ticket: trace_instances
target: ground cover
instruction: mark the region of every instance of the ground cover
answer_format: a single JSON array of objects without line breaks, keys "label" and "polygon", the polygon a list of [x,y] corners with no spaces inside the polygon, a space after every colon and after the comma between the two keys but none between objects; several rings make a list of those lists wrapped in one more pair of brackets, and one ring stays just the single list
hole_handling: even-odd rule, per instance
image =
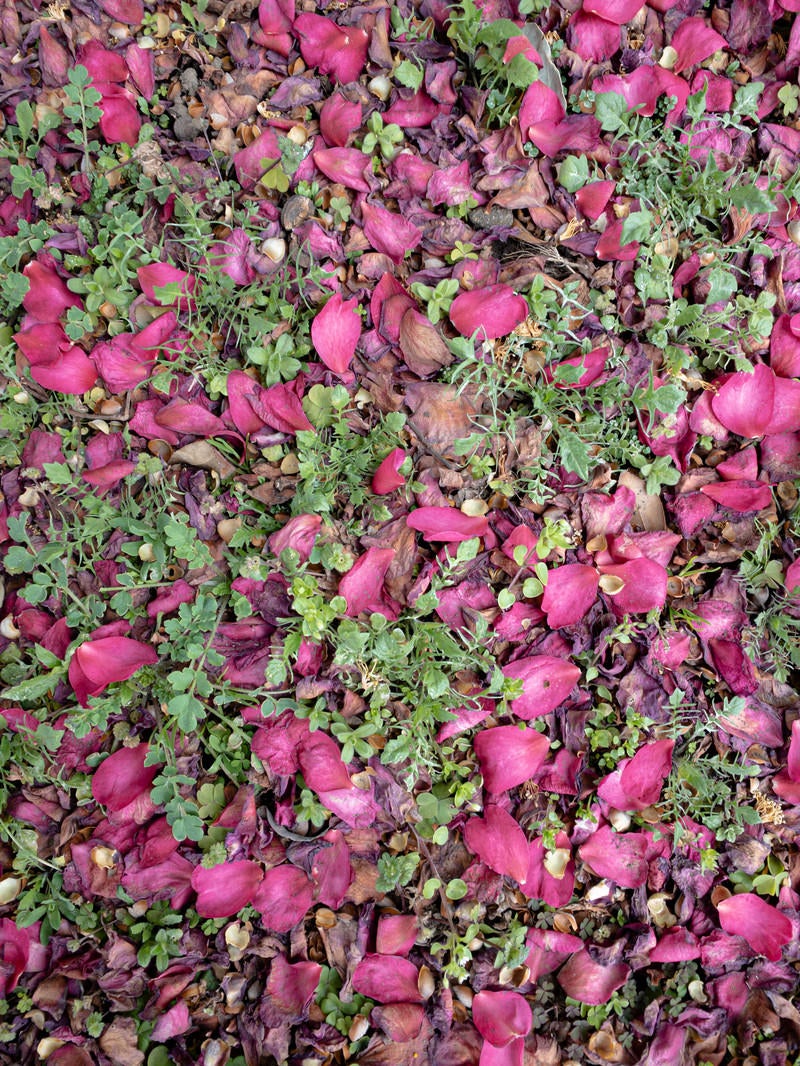
[{"label": "ground cover", "polygon": [[1,7],[0,247],[0,1062],[58,1066],[396,1064],[543,1066],[572,1063],[781,1065],[798,1061],[800,738],[800,212],[797,191],[800,38],[792,0],[541,2],[537,0],[339,4],[74,0]]}]

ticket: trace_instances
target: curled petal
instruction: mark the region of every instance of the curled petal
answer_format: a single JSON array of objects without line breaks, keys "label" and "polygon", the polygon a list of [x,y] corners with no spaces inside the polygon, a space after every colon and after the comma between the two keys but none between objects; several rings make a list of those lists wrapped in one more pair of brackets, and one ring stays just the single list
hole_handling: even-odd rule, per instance
[{"label": "curled petal", "polygon": [[132,748],[123,747],[103,761],[92,774],[92,793],[96,801],[104,806],[110,811],[115,812],[125,808],[143,793],[148,792],[158,771],[158,765],[144,766],[149,749],[148,744],[140,744]]},{"label": "curled petal", "polygon": [[743,437],[758,437],[767,432],[772,416],[775,391],[775,374],[769,367],[759,364],[752,373],[738,372],[730,375],[711,400],[711,407],[714,415],[725,428]]},{"label": "curled petal", "polygon": [[453,507],[424,506],[416,509],[406,518],[408,527],[420,532],[427,541],[443,541],[449,543],[457,543],[477,537],[484,537],[490,529],[486,516],[468,516]]},{"label": "curled petal", "polygon": [[124,636],[113,636],[85,642],[76,649],[69,664],[68,677],[82,706],[88,706],[88,697],[98,695],[112,682],[126,680],[144,666],[155,664],[158,660],[158,655],[154,648]]},{"label": "curled petal", "polygon": [[341,294],[336,292],[328,301],[311,323],[311,336],[316,352],[329,369],[340,376],[348,370],[361,334],[361,320],[358,310],[358,302],[355,297],[347,301],[343,301]]},{"label": "curled petal", "polygon": [[658,801],[663,785],[671,770],[674,740],[664,739],[645,745],[618,770],[604,778],[598,788],[598,796],[619,810],[630,811],[644,810]]},{"label": "curled petal", "polygon": [[383,614],[387,617],[396,617],[395,609],[384,588],[384,580],[396,553],[395,549],[370,547],[356,562],[353,566],[340,580],[338,592],[347,602],[346,614],[350,617],[355,617],[365,611],[372,611]]},{"label": "curled petal", "polygon": [[405,484],[405,476],[400,473],[400,468],[405,462],[408,454],[401,448],[395,448],[388,454],[375,471],[371,483],[372,491],[377,495],[388,494],[401,487]]}]

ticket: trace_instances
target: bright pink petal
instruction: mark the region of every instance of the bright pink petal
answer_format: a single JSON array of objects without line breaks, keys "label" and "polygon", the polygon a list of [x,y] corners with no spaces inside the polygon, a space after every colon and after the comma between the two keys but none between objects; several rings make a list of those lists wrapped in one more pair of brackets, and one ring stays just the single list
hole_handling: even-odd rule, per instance
[{"label": "bright pink petal", "polygon": [[646,882],[648,873],[648,862],[646,856],[648,845],[647,836],[643,833],[617,833],[610,826],[606,825],[596,830],[588,840],[579,848],[579,855],[599,877],[609,879],[624,888],[636,888]]},{"label": "bright pink petal", "polygon": [[711,400],[711,407],[715,416],[725,428],[743,437],[760,437],[767,431],[772,417],[775,389],[775,374],[769,367],[759,364],[754,369],[753,373],[739,372],[730,375]]},{"label": "bright pink petal", "polygon": [[787,569],[785,577],[785,589],[795,599],[800,592],[800,557],[791,563]]},{"label": "bright pink petal", "polygon": [[534,729],[520,729],[516,726],[500,726],[482,731],[474,738],[474,746],[486,790],[490,793],[498,794],[520,785],[534,776],[546,758],[549,750],[548,738]]},{"label": "bright pink petal", "polygon": [[653,560],[642,557],[620,564],[612,564],[599,567],[601,574],[615,577],[623,582],[622,588],[612,595],[608,594],[615,610],[621,614],[638,613],[646,613],[652,610],[663,608],[666,601],[666,595],[668,574],[663,566]]},{"label": "bright pink petal", "polygon": [[361,205],[364,234],[374,249],[385,254],[396,264],[401,264],[406,254],[416,248],[422,239],[422,230],[401,215],[364,199]]},{"label": "bright pink petal", "polygon": [[443,506],[425,506],[415,509],[406,519],[408,527],[420,532],[427,541],[441,541],[449,543],[457,543],[477,537],[484,537],[489,531],[488,521],[485,516],[469,516],[454,508]]},{"label": "bright pink petal", "polygon": [[771,418],[766,432],[771,435],[795,431],[800,424],[800,381],[780,377],[776,377],[774,383],[774,404]]},{"label": "bright pink petal", "polygon": [[671,770],[674,740],[664,739],[645,745],[619,769],[603,779],[598,788],[598,796],[617,809],[625,811],[640,811],[656,803],[660,797],[663,785]]},{"label": "bright pink petal", "polygon": [[300,1018],[306,1011],[317,990],[322,973],[322,966],[315,962],[307,961],[291,963],[282,955],[276,955],[271,962],[270,973],[266,986],[266,993],[272,1003],[282,1011],[295,1018]]},{"label": "bright pink petal", "polygon": [[711,499],[720,506],[740,512],[750,512],[759,511],[769,506],[772,501],[772,494],[770,486],[761,482],[740,480],[727,482],[716,482],[701,487],[701,493]]},{"label": "bright pink petal", "polygon": [[3,918],[0,922],[0,996],[5,997],[7,993],[15,989],[21,976],[28,964],[30,952],[30,941],[27,929],[20,930],[10,918]]},{"label": "bright pink petal", "polygon": [[190,296],[196,286],[196,279],[184,271],[167,263],[160,262],[146,265],[137,269],[137,275],[140,286],[148,302],[155,304],[172,305],[176,303],[181,296]]},{"label": "bright pink petal", "polygon": [[464,827],[464,840],[468,849],[476,855],[484,864],[497,873],[508,876],[521,883],[525,880],[528,867],[528,843],[522,830],[514,818],[506,811],[495,805],[488,805],[485,809],[483,818],[474,817],[468,820]]},{"label": "bright pink petal", "polygon": [[340,93],[336,92],[325,100],[320,112],[320,131],[323,137],[328,144],[335,147],[345,147],[349,138],[360,126],[362,118],[362,107],[360,103],[346,100]]},{"label": "bright pink petal", "polygon": [[519,717],[528,720],[550,713],[566,699],[575,687],[580,676],[580,668],[564,659],[551,656],[539,655],[517,660],[503,667],[503,673],[506,677],[523,679],[523,695],[511,701],[511,711]]},{"label": "bright pink petal", "polygon": [[262,880],[252,901],[253,906],[261,914],[262,923],[267,930],[280,933],[286,933],[302,920],[313,903],[313,887],[305,873],[295,866],[284,864],[267,871]]},{"label": "bright pink petal", "polygon": [[101,134],[109,144],[126,144],[132,147],[136,145],[142,121],[135,104],[135,99],[132,93],[122,87],[105,85],[101,87],[102,97],[100,104],[102,114],[99,124]]},{"label": "bright pink petal", "polygon": [[528,317],[528,305],[524,298],[516,294],[509,285],[497,284],[482,288],[460,293],[454,300],[449,311],[450,320],[458,331],[465,336],[472,336],[477,330],[481,339],[494,339],[505,336],[510,333]]},{"label": "bright pink petal", "polygon": [[575,563],[557,567],[549,571],[541,606],[547,615],[548,625],[554,629],[575,624],[583,618],[596,599],[599,580],[599,574],[595,568],[587,565]]},{"label": "bright pink petal", "polygon": [[303,13],[294,20],[293,30],[300,43],[300,50],[304,60],[310,66],[315,66],[323,73],[329,74],[344,85],[357,80],[365,66],[369,39],[364,30],[353,26],[342,28],[326,17],[310,13]]},{"label": "bright pink petal", "polygon": [[591,182],[574,193],[577,206],[583,215],[593,221],[600,217],[607,205],[609,200],[615,191],[616,183],[609,180]]},{"label": "bright pink petal", "polygon": [[311,336],[316,352],[329,369],[340,376],[348,370],[361,334],[361,320],[358,310],[358,301],[355,297],[344,302],[341,295],[338,291],[328,301],[325,306],[314,318],[311,325]]},{"label": "bright pink petal", "polygon": [[[584,389],[595,383],[604,374],[611,350],[605,346],[594,350],[584,355],[571,356],[545,368],[544,374],[546,381],[554,383],[555,387],[563,389],[569,388]],[[573,367],[580,368],[581,373],[577,380],[565,380],[564,376],[558,372],[562,368]]]},{"label": "bright pink petal", "polygon": [[342,760],[339,746],[333,738],[320,731],[314,731],[303,741],[298,753],[299,762],[306,784],[316,792],[353,788],[347,768]]},{"label": "bright pink petal", "polygon": [[622,25],[630,22],[640,9],[642,5],[638,0],[583,0],[582,10],[589,13],[594,14],[607,21],[618,25]]},{"label": "bright pink petal", "polygon": [[679,55],[673,67],[674,74],[679,74],[689,67],[697,65],[718,51],[728,47],[725,39],[711,27],[702,16],[685,18],[671,38],[670,44]]},{"label": "bright pink petal", "polygon": [[268,128],[246,147],[233,155],[233,161],[238,182],[247,191],[251,191],[270,166],[280,159],[280,150],[274,129]]},{"label": "bright pink petal", "polygon": [[340,147],[316,149],[312,154],[313,162],[321,172],[332,181],[359,192],[368,193],[372,186],[365,175],[370,174],[371,157],[354,148]]},{"label": "bright pink petal", "polygon": [[350,617],[355,617],[365,611],[372,611],[389,616],[396,617],[384,588],[384,580],[396,553],[395,549],[371,547],[360,557],[349,571],[340,579],[338,592],[347,602],[346,614]]},{"label": "bright pink petal", "polygon": [[756,481],[758,476],[758,456],[755,446],[750,445],[717,465],[714,470],[726,481],[746,480],[752,482]]},{"label": "bright pink petal", "polygon": [[302,561],[307,561],[314,547],[315,542],[322,525],[322,519],[320,515],[302,514],[292,518],[280,529],[271,535],[268,542],[271,551],[278,557],[285,549],[290,548],[298,553]]},{"label": "bright pink petal", "polygon": [[650,952],[649,957],[651,961],[665,963],[679,962],[699,958],[701,953],[697,936],[683,926],[674,926],[663,934],[654,949]]},{"label": "bright pink petal", "polygon": [[[540,899],[552,907],[558,908],[567,905],[572,898],[575,880],[575,864],[571,857],[567,863],[561,877],[555,877],[545,866],[546,849],[542,838],[537,838],[529,844],[529,862],[526,880],[519,885],[522,893],[529,898]],[[570,841],[566,833],[560,831],[556,837],[556,848],[570,851]]]},{"label": "bright pink petal", "polygon": [[30,287],[23,300],[23,307],[37,323],[57,322],[70,307],[82,308],[83,304],[79,296],[71,292],[50,263],[33,260],[24,267],[22,274],[28,279]]},{"label": "bright pink petal", "polygon": [[568,28],[568,41],[572,50],[585,60],[596,62],[611,58],[620,48],[622,36],[620,26],[597,15],[587,13],[585,7],[571,17]]},{"label": "bright pink petal", "polygon": [[481,1036],[495,1047],[504,1047],[517,1037],[524,1037],[530,1032],[533,1021],[532,1010],[527,1000],[517,992],[509,991],[492,992],[484,989],[474,997],[472,1007],[474,1024]]},{"label": "bright pink petal", "polygon": [[137,464],[128,460],[117,460],[81,474],[82,479],[99,490],[101,494],[116,486],[122,480],[137,469]]},{"label": "bright pink petal", "polygon": [[595,256],[602,261],[618,261],[623,262],[636,260],[640,247],[639,242],[634,240],[622,245],[622,236],[623,220],[617,219],[607,225],[595,248]]},{"label": "bright pink petal", "polygon": [[88,706],[86,697],[100,694],[110,683],[127,679],[143,666],[156,664],[159,655],[152,646],[142,644],[130,638],[113,636],[85,642],[76,649],[70,662],[68,674],[79,701],[84,706]]},{"label": "bright pink petal", "polygon": [[787,770],[789,778],[795,782],[800,782],[800,719],[796,719],[792,725],[791,736],[787,760]]},{"label": "bright pink petal", "polygon": [[793,315],[783,314],[776,319],[770,339],[770,365],[777,375],[788,378],[800,377],[800,315]]},{"label": "bright pink petal", "polygon": [[732,896],[720,902],[717,906],[721,928],[727,933],[743,937],[754,951],[774,962],[780,960],[783,946],[792,941],[792,923],[789,917],[754,893],[744,893]]},{"label": "bright pink petal", "polygon": [[376,936],[376,951],[383,955],[396,955],[405,956],[411,951],[419,935],[419,927],[415,915],[384,915],[379,918]]},{"label": "bright pink petal", "polygon": [[288,56],[291,49],[292,39],[290,35],[295,17],[295,5],[294,0],[260,0],[258,11],[258,19],[260,28],[265,38],[264,46],[284,56]]},{"label": "bright pink petal", "polygon": [[352,986],[355,991],[380,1003],[421,1003],[423,999],[418,988],[419,973],[417,967],[408,960],[399,956],[368,954],[357,965],[352,976]]},{"label": "bright pink petal", "polygon": [[47,365],[31,365],[31,375],[38,384],[47,389],[69,395],[82,395],[94,386],[97,380],[97,372],[95,366],[82,350],[76,346],[68,345],[63,348],[57,362]]},{"label": "bright pink petal", "polygon": [[92,774],[92,794],[96,801],[104,806],[110,811],[115,812],[125,808],[143,793],[148,792],[158,770],[158,765],[145,766],[145,760],[149,751],[148,744],[139,744],[134,747],[123,747],[103,761]]},{"label": "bright pink petal", "polygon": [[616,963],[609,966],[602,965],[594,961],[585,949],[571,957],[560,970],[556,980],[567,995],[583,1003],[597,1005],[608,1002],[614,992],[626,982],[631,972],[629,967],[623,963]]},{"label": "bright pink petal", "polygon": [[374,473],[371,484],[372,491],[377,495],[388,494],[403,486],[406,480],[405,476],[399,472],[407,457],[407,453],[401,448],[394,448],[380,464]]}]

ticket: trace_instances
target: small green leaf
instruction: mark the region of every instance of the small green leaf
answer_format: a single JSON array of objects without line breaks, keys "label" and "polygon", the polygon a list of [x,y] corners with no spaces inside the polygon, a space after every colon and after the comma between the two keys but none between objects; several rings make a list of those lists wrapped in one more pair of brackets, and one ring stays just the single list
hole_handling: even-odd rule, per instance
[{"label": "small green leaf", "polygon": [[449,900],[456,901],[462,899],[466,896],[469,890],[467,885],[461,878],[456,878],[449,881],[444,892]]}]

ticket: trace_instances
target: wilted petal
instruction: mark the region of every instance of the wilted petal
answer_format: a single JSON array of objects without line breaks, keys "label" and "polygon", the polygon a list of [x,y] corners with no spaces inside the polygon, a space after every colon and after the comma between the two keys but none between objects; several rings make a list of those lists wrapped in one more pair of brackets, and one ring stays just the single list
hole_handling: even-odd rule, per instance
[{"label": "wilted petal", "polygon": [[376,949],[379,954],[405,956],[410,952],[416,942],[419,933],[419,929],[416,917],[412,915],[385,915],[379,918],[376,936]]},{"label": "wilted petal", "polygon": [[415,93],[405,96],[398,96],[391,105],[383,114],[384,124],[394,123],[402,128],[422,128],[428,126],[442,111],[441,105],[434,101],[423,88]]},{"label": "wilted petal", "polygon": [[102,495],[115,486],[122,480],[137,469],[137,464],[129,460],[117,460],[91,470],[83,472],[81,476],[84,481],[98,489],[98,494]]},{"label": "wilted petal", "polygon": [[516,787],[534,776],[546,758],[549,750],[549,742],[547,737],[533,729],[520,729],[516,726],[499,726],[481,731],[474,739],[474,746],[486,790],[490,793],[497,794]]},{"label": "wilted petal", "polygon": [[640,247],[639,242],[634,240],[622,245],[622,239],[623,219],[616,219],[607,225],[595,247],[595,256],[602,261],[618,261],[623,262],[632,261],[637,258]]},{"label": "wilted petal", "polygon": [[528,317],[528,302],[521,296],[517,295],[509,285],[497,284],[482,288],[460,293],[454,300],[450,308],[449,317],[456,329],[464,336],[471,336],[478,330],[480,339],[494,339],[505,336],[510,333]]},{"label": "wilted petal", "polygon": [[519,717],[528,720],[550,713],[566,699],[575,687],[580,676],[580,669],[566,660],[557,657],[540,655],[517,660],[503,667],[503,673],[506,677],[523,679],[523,695],[511,701],[511,711]]},{"label": "wilted petal", "polygon": [[313,431],[314,428],[304,412],[297,388],[296,382],[276,384],[266,389],[259,388],[249,397],[249,402],[261,423],[281,432],[293,435],[299,431]]},{"label": "wilted petal", "polygon": [[596,568],[576,563],[557,567],[550,570],[541,605],[547,616],[548,625],[554,629],[575,624],[583,618],[596,599],[599,580],[599,575]]},{"label": "wilted petal", "polygon": [[189,1009],[185,1002],[178,1001],[164,1013],[159,1015],[150,1037],[153,1043],[161,1044],[186,1032],[191,1024]]},{"label": "wilted petal", "polygon": [[710,401],[714,415],[726,429],[743,437],[758,437],[767,432],[772,416],[775,388],[775,374],[769,367],[759,364],[754,369],[753,373],[739,372],[730,375]]},{"label": "wilted petal", "polygon": [[666,598],[668,573],[663,566],[653,560],[641,557],[621,564],[612,564],[599,567],[601,574],[616,578],[623,583],[622,587],[612,595],[607,592],[615,610],[621,614],[638,613],[647,613],[652,610],[663,608]]},{"label": "wilted petal", "polygon": [[266,986],[266,992],[272,1004],[292,1018],[298,1020],[304,1016],[317,990],[322,973],[322,966],[314,962],[306,961],[291,963],[282,955],[276,955],[272,960],[269,977]]},{"label": "wilted petal", "polygon": [[742,893],[721,901],[717,906],[721,927],[727,933],[743,937],[754,951],[772,961],[778,961],[781,957],[783,946],[792,941],[792,923],[789,917],[753,893]]},{"label": "wilted petal", "polygon": [[267,169],[279,159],[281,154],[276,135],[273,129],[268,128],[246,147],[233,155],[233,159],[237,180],[244,190],[251,191],[263,176]]},{"label": "wilted petal", "polygon": [[532,1010],[527,1000],[517,992],[509,991],[496,992],[483,990],[474,997],[472,1007],[474,1024],[481,1036],[495,1047],[504,1047],[517,1037],[524,1037],[529,1033],[533,1023]]},{"label": "wilted petal", "polygon": [[288,932],[303,918],[313,904],[313,886],[303,871],[294,866],[284,864],[267,871],[260,884],[252,901],[253,906],[261,914],[263,926],[268,930],[280,933]]},{"label": "wilted petal", "polygon": [[727,48],[727,41],[710,26],[702,16],[685,18],[671,38],[670,45],[677,53],[677,59],[672,69],[676,75],[689,67],[699,64],[719,50]]},{"label": "wilted petal", "polygon": [[15,989],[21,976],[28,964],[30,949],[30,939],[27,929],[20,930],[10,918],[3,918],[0,922],[0,996],[5,997],[7,993]]},{"label": "wilted petal", "polygon": [[348,370],[361,334],[361,320],[358,310],[358,301],[355,297],[344,302],[341,295],[338,291],[328,301],[325,306],[314,318],[311,325],[311,336],[316,352],[329,369],[340,376]]},{"label": "wilted petal", "polygon": [[137,799],[143,793],[148,793],[158,770],[158,765],[144,766],[149,750],[148,744],[139,744],[134,747],[123,747],[103,761],[92,774],[92,793],[96,801],[112,812],[122,810]]},{"label": "wilted petal", "polygon": [[42,73],[42,82],[49,87],[60,87],[66,83],[68,72],[72,64],[70,57],[66,50],[49,32],[46,26],[41,25],[39,33],[39,63]]},{"label": "wilted petal", "polygon": [[463,832],[465,844],[484,864],[497,873],[508,876],[521,883],[525,880],[528,867],[528,843],[522,830],[514,818],[506,811],[495,805],[488,805],[485,809],[483,818],[473,817],[466,822]]},{"label": "wilted petal", "polygon": [[[610,348],[603,347],[594,350],[584,355],[572,356],[562,360],[545,368],[544,375],[546,380],[554,383],[555,387],[563,389],[569,388],[580,389],[587,388],[603,376],[610,353]],[[565,371],[569,366],[581,369],[581,374],[574,379],[574,371]]]},{"label": "wilted petal", "polygon": [[321,803],[336,816],[352,828],[366,828],[373,825],[381,810],[374,797],[374,789],[364,790],[354,787],[340,789],[320,791],[318,795]]},{"label": "wilted petal", "polygon": [[489,531],[488,519],[484,516],[469,516],[454,508],[448,507],[425,506],[415,509],[406,519],[408,527],[420,532],[427,541],[441,541],[449,543],[457,543],[477,537],[484,537]]},{"label": "wilted petal", "polygon": [[597,791],[599,797],[620,811],[640,811],[656,803],[660,797],[663,785],[671,770],[674,740],[664,739],[645,745],[619,769],[606,777],[601,781]]},{"label": "wilted petal", "polygon": [[529,966],[532,981],[537,981],[542,976],[553,972],[564,961],[565,957],[583,949],[583,942],[579,937],[554,930],[531,927],[527,933],[526,942],[530,950],[525,963]]},{"label": "wilted petal", "polygon": [[130,677],[143,666],[156,664],[159,655],[152,646],[142,644],[130,638],[113,636],[85,642],[76,649],[69,664],[68,676],[81,706],[88,706],[88,697],[100,694],[110,683],[125,680]]},{"label": "wilted petal", "polygon": [[140,26],[144,17],[144,6],[142,0],[99,0],[100,6],[105,13],[112,19],[133,26]]},{"label": "wilted petal", "polygon": [[148,100],[155,94],[155,82],[153,50],[142,48],[133,41],[125,50],[125,61],[132,80],[138,92]]},{"label": "wilted petal", "polygon": [[371,1025],[379,1027],[393,1042],[402,1044],[412,1041],[419,1035],[425,1015],[424,1007],[417,1003],[392,1003],[373,1008],[370,1017]]},{"label": "wilted petal", "polygon": [[758,687],[753,665],[744,650],[739,641],[724,639],[713,638],[708,640],[708,647],[712,663],[723,679],[735,694],[742,696],[751,695]]},{"label": "wilted petal", "polygon": [[758,476],[758,458],[755,446],[750,445],[717,465],[714,470],[726,481],[746,480],[752,482],[756,481]]},{"label": "wilted petal", "polygon": [[181,578],[159,591],[147,605],[147,614],[149,618],[154,619],[160,614],[170,613],[178,608],[181,604],[193,602],[197,591],[186,580]]},{"label": "wilted petal", "polygon": [[388,598],[384,588],[384,580],[396,553],[395,549],[371,547],[360,557],[349,571],[340,579],[338,592],[347,602],[346,614],[352,618],[365,611],[374,611],[393,618],[397,616]]},{"label": "wilted petal", "polygon": [[647,836],[643,833],[617,833],[610,826],[606,825],[596,830],[588,840],[579,848],[579,855],[599,877],[609,879],[624,888],[635,888],[646,883],[648,872],[648,864],[646,856],[648,845]]},{"label": "wilted petal", "polygon": [[608,966],[604,966],[594,961],[585,949],[571,957],[560,970],[556,980],[567,995],[583,1003],[596,1005],[608,1002],[614,992],[626,982],[631,972],[629,967],[623,963],[618,963]]},{"label": "wilted petal", "polygon": [[380,1003],[421,1003],[423,999],[418,988],[419,973],[416,966],[408,960],[399,956],[368,954],[357,965],[352,976],[352,987],[357,992]]},{"label": "wilted petal", "polygon": [[750,512],[759,511],[769,506],[772,501],[772,494],[770,486],[764,483],[741,480],[733,481],[712,483],[701,487],[700,492],[722,507],[741,512]]}]

